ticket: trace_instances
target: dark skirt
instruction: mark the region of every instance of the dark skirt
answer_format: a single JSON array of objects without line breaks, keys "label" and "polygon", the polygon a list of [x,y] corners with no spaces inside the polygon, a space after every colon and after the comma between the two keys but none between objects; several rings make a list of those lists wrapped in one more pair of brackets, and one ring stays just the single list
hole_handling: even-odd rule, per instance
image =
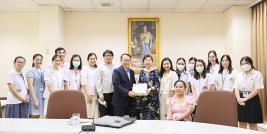
[{"label": "dark skirt", "polygon": [[28,104],[22,103],[18,103],[20,104],[6,104],[5,117],[6,118],[28,118]]},{"label": "dark skirt", "polygon": [[135,111],[136,117],[137,119],[146,120],[158,120],[160,119],[159,110],[159,96],[157,91],[151,91],[147,96],[135,97]]},{"label": "dark skirt", "polygon": [[[261,106],[259,96],[258,95],[254,96],[254,97],[250,99],[245,102],[245,106],[242,106],[238,104],[238,120],[239,122],[254,123],[263,123],[263,119]],[[243,98],[243,94],[241,92],[240,94],[240,98]]]}]

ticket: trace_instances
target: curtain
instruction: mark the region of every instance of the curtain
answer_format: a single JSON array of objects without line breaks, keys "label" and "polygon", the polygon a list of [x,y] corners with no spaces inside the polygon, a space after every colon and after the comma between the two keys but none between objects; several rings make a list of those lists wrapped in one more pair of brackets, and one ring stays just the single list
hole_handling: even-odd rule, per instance
[{"label": "curtain", "polygon": [[260,96],[263,114],[265,125],[267,122],[267,90],[266,92],[267,87],[266,82],[267,84],[267,78],[266,80],[267,74],[267,26],[267,0],[264,0],[259,3],[251,7],[252,15],[251,34],[251,38],[252,42],[251,45],[251,50],[252,58],[254,62],[256,69],[262,73],[264,81],[264,85],[265,89],[261,91],[260,90],[259,96]]}]

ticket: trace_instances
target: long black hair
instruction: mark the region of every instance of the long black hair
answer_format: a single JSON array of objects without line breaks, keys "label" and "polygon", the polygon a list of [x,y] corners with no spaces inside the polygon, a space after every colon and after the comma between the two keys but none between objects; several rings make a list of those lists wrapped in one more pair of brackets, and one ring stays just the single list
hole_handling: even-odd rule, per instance
[{"label": "long black hair", "polygon": [[[212,50],[208,52],[208,58],[210,54],[213,53],[216,58],[216,63],[219,64],[218,57],[217,59],[217,54],[215,50]],[[209,57],[208,60],[207,71],[209,74],[210,70],[211,64],[209,60]]]},{"label": "long black hair", "polygon": [[168,57],[164,57],[166,58],[162,59],[160,69],[159,76],[162,77],[163,77],[163,75],[165,71],[163,67],[163,62],[165,61],[169,61],[171,66],[170,69],[172,71],[174,71],[172,62],[170,58]]},{"label": "long black hair", "polygon": [[207,74],[206,66],[205,62],[201,59],[197,59],[197,61],[196,61],[194,66],[194,70],[195,74],[194,72],[194,78],[198,80],[200,78],[200,74],[196,71],[196,66],[197,62],[201,62],[204,68],[204,69],[202,73],[203,78],[206,78],[206,72]]},{"label": "long black hair", "polygon": [[226,54],[222,56],[220,60],[220,66],[219,73],[222,74],[224,68],[223,68],[222,64],[223,58],[225,58],[226,57],[229,62],[229,68],[228,66],[229,73],[232,73],[233,68],[232,67],[232,61],[230,56]]}]

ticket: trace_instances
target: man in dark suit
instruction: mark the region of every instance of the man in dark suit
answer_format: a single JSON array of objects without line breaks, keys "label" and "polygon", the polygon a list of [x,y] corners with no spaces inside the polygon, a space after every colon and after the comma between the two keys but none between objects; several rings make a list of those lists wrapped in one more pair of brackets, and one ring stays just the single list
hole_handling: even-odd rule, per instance
[{"label": "man in dark suit", "polygon": [[134,94],[132,91],[133,84],[136,83],[134,75],[134,72],[131,68],[130,70],[131,60],[131,55],[125,53],[120,56],[121,66],[115,69],[114,70],[112,76],[112,82],[114,87],[114,91],[112,100],[113,110],[113,114],[116,116],[121,116],[128,115],[132,117],[133,116],[133,100]]}]

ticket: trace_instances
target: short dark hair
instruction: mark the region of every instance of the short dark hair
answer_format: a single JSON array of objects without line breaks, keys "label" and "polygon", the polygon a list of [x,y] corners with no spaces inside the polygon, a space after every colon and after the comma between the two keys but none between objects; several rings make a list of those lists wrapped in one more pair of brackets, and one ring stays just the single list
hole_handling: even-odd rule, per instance
[{"label": "short dark hair", "polygon": [[246,61],[250,64],[253,69],[255,69],[254,64],[253,66],[253,61],[249,56],[245,56],[241,58],[240,63],[240,65],[242,61]]},{"label": "short dark hair", "polygon": [[15,64],[18,59],[21,58],[26,62],[26,59],[25,58],[21,56],[17,56],[17,58],[16,56],[13,63]]},{"label": "short dark hair", "polygon": [[103,57],[107,54],[111,54],[113,58],[114,55],[112,51],[110,50],[105,50],[103,53]]},{"label": "short dark hair", "polygon": [[54,61],[58,56],[60,59],[60,56],[56,54],[52,57],[52,61]]},{"label": "short dark hair", "polygon": [[226,57],[229,62],[229,64],[228,71],[229,69],[229,74],[231,74],[233,69],[232,65],[232,61],[230,56],[226,54],[222,56],[220,60],[220,66],[219,73],[222,74],[224,67],[223,69],[222,62],[223,58]]},{"label": "short dark hair", "polygon": [[82,60],[80,56],[81,55],[75,54],[73,55],[72,55],[70,63],[70,68],[68,69],[73,70],[74,68],[73,61],[75,57],[78,57],[80,60],[80,65],[78,67],[79,70],[82,70]]},{"label": "short dark hair", "polygon": [[[94,53],[89,53],[87,57],[87,60],[88,62],[91,56],[95,56],[97,60],[97,55]],[[95,64],[94,67],[97,68],[97,64]]]},{"label": "short dark hair", "polygon": [[[38,56],[40,56],[43,60],[43,56],[40,54],[38,53],[33,55],[33,60]],[[32,65],[33,68],[35,66],[33,62]]]},{"label": "short dark hair", "polygon": [[58,51],[64,50],[65,54],[66,52],[66,50],[62,47],[57,47],[59,48],[55,49],[55,53],[56,55]]},{"label": "short dark hair", "polygon": [[153,57],[150,55],[146,55],[144,56],[142,61],[144,62],[147,58],[151,58],[151,59],[153,63]]},{"label": "short dark hair", "polygon": [[120,57],[120,60],[122,60],[122,57],[125,55],[129,57],[130,57],[131,60],[131,55],[127,53],[123,53]]}]

